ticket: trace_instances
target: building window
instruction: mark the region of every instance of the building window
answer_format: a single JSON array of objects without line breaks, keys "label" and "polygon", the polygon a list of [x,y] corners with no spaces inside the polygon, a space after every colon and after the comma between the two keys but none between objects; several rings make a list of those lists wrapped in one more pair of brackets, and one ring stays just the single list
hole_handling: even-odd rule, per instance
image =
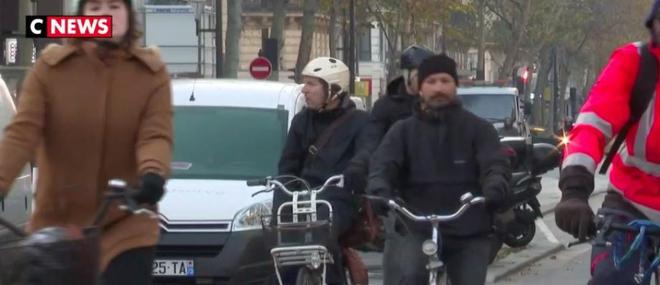
[{"label": "building window", "polygon": [[359,50],[358,57],[359,61],[371,61],[371,29],[367,28],[360,30],[358,44],[358,52]]}]

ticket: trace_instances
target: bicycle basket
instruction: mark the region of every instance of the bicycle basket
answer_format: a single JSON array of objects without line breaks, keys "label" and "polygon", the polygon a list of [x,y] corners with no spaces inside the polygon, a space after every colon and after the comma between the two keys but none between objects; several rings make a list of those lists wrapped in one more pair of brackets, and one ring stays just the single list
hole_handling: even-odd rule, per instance
[{"label": "bicycle basket", "polygon": [[100,254],[99,243],[99,231],[95,229],[87,229],[83,231],[73,231],[69,228],[46,228],[36,232],[24,239],[0,245],[0,285],[47,285],[82,284],[96,284],[98,275],[98,262]]},{"label": "bicycle basket", "polygon": [[280,218],[283,222],[280,224],[276,224],[275,216],[262,216],[262,224],[265,242],[268,249],[279,247],[291,247],[298,246],[319,245],[324,246],[331,251],[338,247],[337,241],[332,239],[331,230],[331,222],[327,220],[312,221],[284,222],[287,221],[292,221],[292,215],[281,215]]}]

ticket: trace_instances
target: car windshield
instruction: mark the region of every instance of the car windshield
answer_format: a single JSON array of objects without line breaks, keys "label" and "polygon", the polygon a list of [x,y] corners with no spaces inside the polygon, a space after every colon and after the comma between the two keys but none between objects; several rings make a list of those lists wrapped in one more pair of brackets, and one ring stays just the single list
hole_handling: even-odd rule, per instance
[{"label": "car windshield", "polygon": [[288,119],[288,111],[283,109],[267,109],[224,107],[179,106],[174,108],[175,112],[174,123],[175,142],[172,166],[172,177],[182,179],[217,179],[240,180],[265,177],[276,173],[278,161],[286,138]]},{"label": "car windshield", "polygon": [[512,117],[515,113],[515,96],[508,95],[486,94],[478,94],[460,95],[459,93],[460,98],[465,109],[480,117],[488,120],[492,122],[499,122],[503,121],[508,117]]}]

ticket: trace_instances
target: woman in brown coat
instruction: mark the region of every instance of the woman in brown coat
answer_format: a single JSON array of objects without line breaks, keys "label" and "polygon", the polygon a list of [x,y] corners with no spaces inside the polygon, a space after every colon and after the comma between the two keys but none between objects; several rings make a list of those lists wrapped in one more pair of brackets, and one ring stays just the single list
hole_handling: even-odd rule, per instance
[{"label": "woman in brown coat", "polygon": [[[172,112],[169,75],[159,56],[152,50],[137,47],[134,16],[130,0],[79,0],[78,15],[113,15],[113,38],[71,41],[63,45],[51,45],[45,49],[25,79],[16,116],[5,130],[0,146],[0,196],[6,194],[18,173],[32,158],[36,151],[39,173],[36,195],[36,206],[28,226],[30,232],[46,227],[68,225],[85,226],[90,224],[101,203],[109,179],[117,178],[125,180],[131,185],[140,185],[141,191],[134,197],[139,203],[155,205],[163,195],[165,179],[168,175],[172,148]],[[129,215],[113,206],[102,225],[101,250],[101,265],[103,284],[150,284],[152,261],[159,233],[158,220],[142,215]]]}]

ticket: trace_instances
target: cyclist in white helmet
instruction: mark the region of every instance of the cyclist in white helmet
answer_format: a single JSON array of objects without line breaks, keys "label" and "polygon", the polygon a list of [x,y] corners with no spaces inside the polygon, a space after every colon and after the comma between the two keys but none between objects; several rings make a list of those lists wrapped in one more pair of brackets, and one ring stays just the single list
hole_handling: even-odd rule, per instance
[{"label": "cyclist in white helmet", "polygon": [[[309,62],[302,72],[304,86],[301,92],[305,95],[306,108],[296,115],[293,119],[279,164],[279,175],[292,175],[300,177],[309,182],[312,187],[319,186],[332,175],[345,174],[345,183],[344,188],[328,189],[318,198],[330,201],[333,207],[332,238],[336,240],[348,230],[356,215],[358,206],[353,194],[353,178],[345,172],[354,156],[355,151],[363,141],[363,130],[368,121],[368,113],[356,109],[348,94],[349,82],[349,68],[340,60],[328,57],[320,57]],[[345,284],[345,279],[341,255],[338,250],[333,253],[335,263],[328,271],[328,284]],[[279,191],[275,191],[273,210],[280,205],[291,198]],[[325,142],[319,141],[319,137],[325,137]],[[319,218],[324,218],[322,213]]]}]

